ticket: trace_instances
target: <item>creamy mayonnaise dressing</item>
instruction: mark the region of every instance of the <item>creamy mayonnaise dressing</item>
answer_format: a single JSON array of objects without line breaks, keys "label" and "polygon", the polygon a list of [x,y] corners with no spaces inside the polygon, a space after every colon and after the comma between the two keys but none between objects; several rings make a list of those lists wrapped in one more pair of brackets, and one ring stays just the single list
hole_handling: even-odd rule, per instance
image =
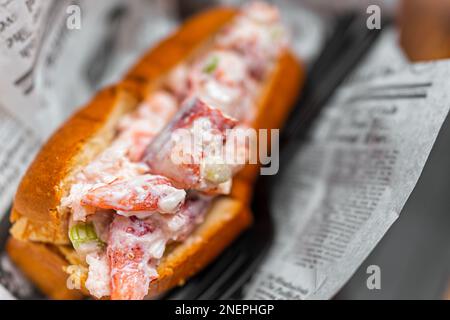
[{"label": "creamy mayonnaise dressing", "polygon": [[88,277],[85,283],[86,289],[95,297],[99,298],[110,295],[110,269],[108,261],[106,254],[98,252],[88,253],[86,257],[86,262],[89,266]]}]

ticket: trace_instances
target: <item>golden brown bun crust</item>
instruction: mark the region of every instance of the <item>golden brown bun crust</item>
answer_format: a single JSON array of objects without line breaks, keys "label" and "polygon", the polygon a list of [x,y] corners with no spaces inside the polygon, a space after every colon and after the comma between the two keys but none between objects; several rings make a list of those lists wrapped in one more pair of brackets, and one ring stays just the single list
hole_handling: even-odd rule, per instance
[{"label": "golden brown bun crust", "polygon": [[48,246],[44,244],[18,240],[11,236],[6,245],[6,249],[13,262],[20,267],[23,272],[48,296],[54,299],[81,299],[83,296],[81,292],[67,289],[66,284],[67,275],[62,268],[68,265],[67,261]]},{"label": "golden brown bun crust", "polygon": [[132,107],[136,100],[131,95],[122,90],[112,87],[100,91],[87,106],[76,113],[62,126],[57,130],[42,148],[26,172],[17,190],[13,205],[11,217],[12,223],[19,221],[11,231],[16,238],[48,242],[58,244],[69,244],[66,225],[67,217],[62,217],[57,209],[64,191],[61,184],[75,167],[88,163],[96,153],[103,149],[112,137],[112,126],[115,122],[114,120]]},{"label": "golden brown bun crust", "polygon": [[[17,238],[51,242],[56,244],[67,243],[67,238],[62,241],[57,240],[66,237],[64,227],[61,222],[64,219],[52,211],[59,203],[62,190],[54,189],[67,175],[88,139],[95,136],[98,141],[99,131],[105,131],[103,126],[106,121],[111,121],[111,114],[121,104],[130,107],[129,94],[141,100],[169,69],[187,57],[234,16],[237,11],[223,8],[208,11],[190,20],[173,35],[152,50],[129,72],[124,80],[114,88],[102,91],[88,106],[75,115],[50,139],[26,174],[16,197],[11,219],[15,221],[22,218],[12,229],[13,236]],[[149,295],[156,296],[179,284],[204,267],[222,251],[244,229],[251,223],[251,215],[248,206],[252,193],[251,186],[258,173],[258,165],[248,166],[233,179],[232,197],[223,197],[217,200],[210,210],[205,221],[187,241],[177,246],[165,256],[158,269],[160,277],[150,284]],[[258,117],[252,125],[256,128],[279,128],[287,116],[303,80],[303,70],[291,53],[287,51],[279,60],[274,72],[265,84],[258,106]],[[40,248],[29,242],[21,242],[21,246],[12,247],[8,250],[16,263],[41,287],[41,282],[33,272],[33,265],[41,263],[39,259],[31,260],[21,256]],[[43,287],[43,291],[56,298],[52,292],[64,291],[65,283],[54,281],[55,287],[53,291]],[[50,165],[51,172],[57,176],[48,181],[48,166],[51,161],[59,163]],[[61,268],[68,263],[61,259]],[[23,221],[24,217],[31,220]]]}]

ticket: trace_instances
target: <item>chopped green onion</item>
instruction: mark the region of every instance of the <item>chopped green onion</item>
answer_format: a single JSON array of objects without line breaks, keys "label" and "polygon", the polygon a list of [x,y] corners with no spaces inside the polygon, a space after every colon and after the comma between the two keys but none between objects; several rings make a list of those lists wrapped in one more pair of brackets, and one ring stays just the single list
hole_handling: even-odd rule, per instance
[{"label": "chopped green onion", "polygon": [[103,242],[99,239],[97,235],[93,223],[80,223],[71,227],[69,231],[69,237],[74,247],[75,248],[79,248],[83,244],[94,242],[98,244],[99,246],[103,246]]},{"label": "chopped green onion", "polygon": [[219,58],[216,56],[212,56],[210,60],[205,66],[203,69],[203,72],[207,73],[211,73],[214,72],[217,67],[219,62]]}]

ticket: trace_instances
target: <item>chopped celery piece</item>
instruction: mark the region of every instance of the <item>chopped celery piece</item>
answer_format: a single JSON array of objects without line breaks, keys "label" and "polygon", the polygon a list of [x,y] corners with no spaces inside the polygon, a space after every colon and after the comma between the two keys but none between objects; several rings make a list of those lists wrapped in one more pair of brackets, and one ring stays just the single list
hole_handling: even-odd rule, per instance
[{"label": "chopped celery piece", "polygon": [[104,243],[99,239],[97,235],[93,223],[80,223],[75,225],[70,228],[69,233],[69,237],[74,247],[77,248],[81,245],[94,242],[100,246]]},{"label": "chopped celery piece", "polygon": [[203,69],[203,72],[207,73],[211,73],[214,72],[217,67],[219,62],[219,58],[216,56],[212,56],[209,61],[205,66]]}]

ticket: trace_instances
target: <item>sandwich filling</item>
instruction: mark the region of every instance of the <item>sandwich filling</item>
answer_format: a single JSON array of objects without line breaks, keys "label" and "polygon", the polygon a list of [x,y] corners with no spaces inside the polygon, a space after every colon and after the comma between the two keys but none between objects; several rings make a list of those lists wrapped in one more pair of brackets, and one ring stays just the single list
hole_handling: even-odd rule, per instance
[{"label": "sandwich filling", "polygon": [[73,288],[80,287],[80,274],[85,274],[84,286],[96,298],[108,296],[112,299],[144,299],[150,282],[158,277],[157,268],[169,243],[184,241],[203,220],[211,201],[218,195],[229,193],[233,175],[243,164],[239,161],[229,161],[228,153],[247,154],[245,144],[230,147],[229,130],[247,127],[254,118],[259,90],[287,43],[287,37],[276,8],[260,2],[255,2],[243,7],[235,19],[215,36],[209,49],[190,61],[177,66],[166,78],[163,85],[138,106],[136,110],[120,119],[116,129],[116,135],[110,145],[90,163],[73,174],[70,191],[61,201],[60,209],[70,212],[69,237],[83,265],[69,267],[68,287]]}]

